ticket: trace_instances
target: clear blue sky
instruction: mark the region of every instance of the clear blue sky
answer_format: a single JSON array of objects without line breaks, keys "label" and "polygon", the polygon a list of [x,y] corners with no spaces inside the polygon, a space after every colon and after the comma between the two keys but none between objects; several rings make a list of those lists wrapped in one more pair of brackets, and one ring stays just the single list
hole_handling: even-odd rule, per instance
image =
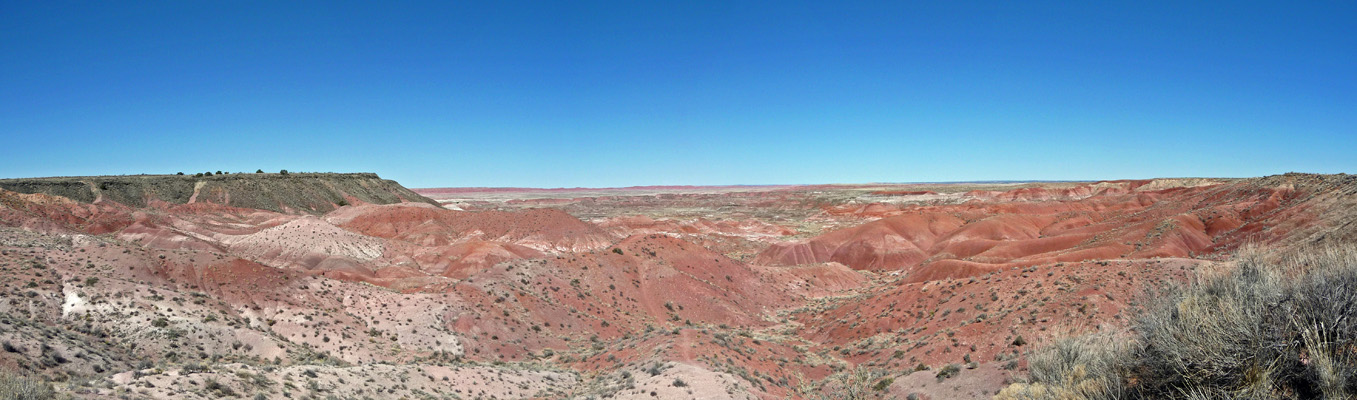
[{"label": "clear blue sky", "polygon": [[550,2],[488,1],[459,3],[238,1],[78,2],[0,0],[0,177],[217,171],[372,171],[410,186],[613,186],[667,184],[755,184],[1048,179],[1099,179],[1174,176],[1254,176],[1288,172],[1357,173],[1357,2],[1100,2],[888,2],[851,5],[778,2]]}]

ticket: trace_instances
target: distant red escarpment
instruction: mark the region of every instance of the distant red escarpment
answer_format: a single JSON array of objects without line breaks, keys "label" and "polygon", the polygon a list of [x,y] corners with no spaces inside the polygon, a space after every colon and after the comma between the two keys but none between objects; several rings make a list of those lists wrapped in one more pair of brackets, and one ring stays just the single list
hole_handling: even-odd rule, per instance
[{"label": "distant red escarpment", "polygon": [[459,187],[437,188],[423,188],[411,189],[416,193],[427,196],[478,193],[518,193],[522,194],[543,193],[586,192],[616,192],[621,193],[643,191],[696,191],[716,189],[762,188],[766,189],[792,187],[787,185],[761,185],[757,186],[733,185],[699,186],[689,185],[651,185],[647,186],[638,186],[603,188],[591,188],[583,187],[563,188],[494,187]]},{"label": "distant red escarpment", "polygon": [[857,226],[833,231],[808,239],[774,244],[759,254],[754,262],[772,265],[836,262],[858,269],[882,271],[904,271],[915,281],[972,276],[1009,267],[1103,259],[1137,259],[1194,256],[1232,249],[1246,243],[1284,240],[1318,219],[1311,207],[1314,196],[1326,193],[1314,187],[1299,187],[1283,178],[1198,186],[1158,188],[1150,181],[1105,182],[1062,189],[1027,188],[1004,192],[968,192],[969,202],[953,205],[897,207],[883,206],[872,212],[884,218]]}]

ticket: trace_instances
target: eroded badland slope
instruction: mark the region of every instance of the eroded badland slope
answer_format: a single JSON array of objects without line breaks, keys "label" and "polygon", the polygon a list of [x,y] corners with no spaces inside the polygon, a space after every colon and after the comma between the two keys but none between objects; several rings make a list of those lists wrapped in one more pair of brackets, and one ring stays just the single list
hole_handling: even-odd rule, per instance
[{"label": "eroded badland slope", "polygon": [[54,383],[56,390],[82,398],[697,398],[818,398],[868,397],[989,398],[1024,365],[1025,350],[1059,336],[1126,324],[1127,313],[1146,290],[1228,262],[1231,252],[1244,245],[1274,249],[1357,240],[1357,180],[1353,176],[1292,174],[1240,180],[1185,179],[1031,184],[879,185],[554,191],[517,197],[510,191],[432,190],[442,204],[371,174],[260,175],[58,178],[0,181],[0,369]]}]

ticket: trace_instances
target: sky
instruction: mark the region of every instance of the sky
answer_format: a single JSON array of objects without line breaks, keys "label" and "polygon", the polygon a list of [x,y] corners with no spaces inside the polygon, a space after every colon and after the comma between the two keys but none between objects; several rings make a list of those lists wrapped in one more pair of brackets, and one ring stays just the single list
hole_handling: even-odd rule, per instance
[{"label": "sky", "polygon": [[787,184],[1004,180],[1087,180],[1162,177],[1247,177],[1292,172],[1357,173],[1357,2],[1142,1],[1044,2],[703,2],[483,1],[479,2],[205,1],[68,2],[0,0],[0,177],[276,171],[374,172],[410,187],[610,187],[640,185]]}]

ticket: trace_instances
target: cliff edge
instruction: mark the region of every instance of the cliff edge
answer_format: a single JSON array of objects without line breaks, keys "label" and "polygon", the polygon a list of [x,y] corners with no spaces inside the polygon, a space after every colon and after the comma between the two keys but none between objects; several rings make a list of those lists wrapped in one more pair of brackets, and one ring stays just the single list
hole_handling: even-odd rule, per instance
[{"label": "cliff edge", "polygon": [[420,195],[391,180],[381,179],[376,173],[293,173],[289,174],[263,173],[250,174],[246,173],[196,177],[189,175],[141,175],[0,179],[0,189],[27,194],[39,193],[64,197],[83,203],[114,202],[137,208],[145,207],[156,201],[178,204],[207,203],[291,213],[322,214],[354,201],[376,204],[387,204],[403,202],[420,202],[437,205],[435,201]]}]

